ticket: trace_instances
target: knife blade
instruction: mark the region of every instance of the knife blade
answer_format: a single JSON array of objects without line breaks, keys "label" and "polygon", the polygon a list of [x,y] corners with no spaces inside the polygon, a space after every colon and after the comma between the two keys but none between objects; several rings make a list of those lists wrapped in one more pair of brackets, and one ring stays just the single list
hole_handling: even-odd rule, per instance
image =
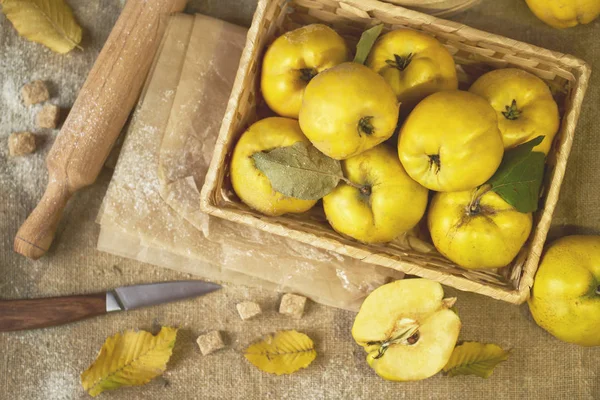
[{"label": "knife blade", "polygon": [[15,300],[0,300],[0,332],[40,328],[64,324],[95,316],[117,311],[123,311],[175,301],[204,295],[222,288],[218,284],[202,281],[172,281],[158,283],[144,284],[120,287],[103,293],[47,298]]}]

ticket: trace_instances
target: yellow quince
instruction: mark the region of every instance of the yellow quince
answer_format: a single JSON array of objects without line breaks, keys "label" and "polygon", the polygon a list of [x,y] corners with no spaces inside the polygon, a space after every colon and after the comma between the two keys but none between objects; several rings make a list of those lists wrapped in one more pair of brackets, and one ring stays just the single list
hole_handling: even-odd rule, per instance
[{"label": "yellow quince", "polygon": [[398,149],[400,159],[407,173],[423,186],[436,191],[459,191],[472,189],[486,182],[496,171],[503,157],[504,149],[495,111],[485,99],[472,93],[461,91],[444,91],[435,93],[420,102],[410,114],[401,128]]},{"label": "yellow quince", "polygon": [[384,77],[393,90],[405,111],[411,109],[420,101],[429,95],[442,90],[454,90],[458,88],[458,83],[454,60],[449,52],[443,45],[430,35],[412,30],[404,29],[398,29],[381,36],[374,45],[365,64]]},{"label": "yellow quince", "polygon": [[233,189],[244,203],[266,215],[276,216],[288,213],[302,213],[315,206],[316,200],[304,200],[288,197],[274,190],[269,180],[255,165],[252,155],[258,152],[271,150],[281,147],[287,147],[299,142],[309,143],[308,139],[303,135],[297,121],[292,119],[279,117],[271,117],[259,121],[250,126],[241,136],[234,150],[231,162],[230,172]]},{"label": "yellow quince", "polygon": [[505,149],[509,149],[529,141],[539,136],[544,136],[544,141],[532,150],[548,154],[555,136],[559,128],[560,122],[558,107],[548,86],[538,77],[526,71],[514,68],[493,70],[483,75],[474,82],[469,91],[486,98],[497,113],[499,129],[502,134]]},{"label": "yellow quince", "polygon": [[428,190],[417,183],[407,175],[395,152],[385,144],[381,144],[349,159],[342,161],[342,168],[344,175],[354,186],[342,182],[329,194],[323,198],[324,211],[329,222],[335,230],[363,242],[370,243],[387,242],[392,240],[402,233],[414,227],[421,219],[426,209],[428,198]]},{"label": "yellow quince", "polygon": [[316,148],[331,158],[342,160],[359,154],[381,143],[391,137],[396,127],[398,116],[399,104],[391,88],[380,75],[361,64],[353,62],[347,62],[324,71],[311,80],[306,88],[299,118],[301,129]]},{"label": "yellow quince", "polygon": [[352,327],[352,335],[355,341],[365,349],[367,361],[377,374],[386,380],[401,381],[414,381],[428,378],[441,371],[450,358],[456,345],[461,326],[460,317],[450,309],[457,298],[444,298],[444,292],[440,283],[424,279],[403,279],[382,286],[374,290],[364,301]]},{"label": "yellow quince", "polygon": [[600,14],[600,0],[526,0],[527,4],[532,12],[541,20],[551,26],[559,29],[573,27],[579,24],[588,24],[597,18]]},{"label": "yellow quince", "polygon": [[546,250],[537,272],[529,301],[530,310],[537,324],[559,339],[568,342],[584,346],[600,346],[600,236],[568,236],[560,239],[551,244]]},{"label": "yellow quince", "polygon": [[490,191],[485,192],[481,190],[441,193],[437,193],[432,200],[428,214],[428,225],[432,240],[439,252],[452,261],[461,266],[468,269],[475,269],[498,268],[508,265],[516,256],[529,236],[532,228],[532,213],[520,213],[494,192]]},{"label": "yellow quince", "polygon": [[343,38],[332,29],[322,24],[312,24],[287,32],[275,40],[267,50],[262,63],[261,90],[264,98],[269,107],[278,114],[285,117],[298,118],[304,92],[307,85],[316,75],[325,70],[348,60],[348,50]]}]

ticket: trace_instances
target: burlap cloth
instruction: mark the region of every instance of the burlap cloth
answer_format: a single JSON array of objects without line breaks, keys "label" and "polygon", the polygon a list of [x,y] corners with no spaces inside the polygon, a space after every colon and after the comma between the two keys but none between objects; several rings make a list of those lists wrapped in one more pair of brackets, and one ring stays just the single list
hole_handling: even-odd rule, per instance
[{"label": "burlap cloth", "polygon": [[[314,399],[344,398],[483,399],[600,399],[600,348],[587,349],[559,342],[536,326],[525,309],[475,295],[446,290],[457,297],[463,327],[460,339],[493,342],[513,349],[511,357],[487,380],[471,377],[448,378],[440,375],[422,382],[400,384],[382,381],[371,372],[364,360],[364,352],[353,343],[349,332],[355,314],[311,303],[303,320],[292,321],[277,314],[278,296],[271,292],[230,285],[219,292],[198,299],[94,319],[62,327],[0,335],[0,399],[78,399],[87,397],[79,383],[79,374],[90,364],[106,337],[128,328],[152,329],[159,324],[180,326],[181,330],[167,374],[144,387],[127,389],[101,395],[113,399],[295,398]],[[18,38],[6,19],[0,15],[0,298],[19,298],[95,292],[125,284],[173,279],[185,279],[189,276],[95,251],[99,227],[93,222],[110,179],[110,171],[104,171],[96,184],[77,195],[66,214],[51,254],[34,263],[11,252],[13,235],[41,195],[46,181],[43,159],[57,132],[39,131],[41,151],[32,156],[16,160],[7,158],[6,140],[10,131],[34,129],[34,110],[22,106],[17,93],[23,83],[35,78],[49,80],[53,101],[65,107],[71,104],[120,10],[121,1],[90,2],[70,0],[77,17],[87,32],[83,44],[87,51],[61,56]],[[600,92],[594,87],[600,72],[596,69],[587,95],[551,236],[575,233],[600,234],[600,198],[594,183],[598,181],[600,138],[595,134]],[[523,0],[487,1],[454,19],[472,26],[577,56],[594,65],[600,63],[600,23],[561,32],[545,26],[530,14]],[[250,341],[269,331],[289,328],[301,329],[315,339],[319,356],[310,368],[287,377],[276,377],[260,373],[245,361],[240,352]],[[254,6],[254,1],[223,0],[219,1],[194,0],[189,9],[248,26]],[[218,328],[226,333],[228,349],[204,358],[200,355],[194,342],[197,335]],[[245,299],[257,300],[267,312],[258,320],[242,322],[236,314],[235,303]]]}]

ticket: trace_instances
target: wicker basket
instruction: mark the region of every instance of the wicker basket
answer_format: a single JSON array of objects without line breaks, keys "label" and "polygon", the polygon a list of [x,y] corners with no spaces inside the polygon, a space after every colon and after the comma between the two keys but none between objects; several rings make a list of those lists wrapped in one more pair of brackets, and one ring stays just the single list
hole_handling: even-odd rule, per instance
[{"label": "wicker basket", "polygon": [[[434,280],[461,290],[474,292],[519,305],[527,299],[556,206],[582,102],[591,70],[582,60],[527,44],[375,0],[260,0],[248,36],[246,45],[207,177],[202,192],[201,207],[207,213],[251,226],[369,262]],[[263,116],[264,104],[259,91],[260,62],[267,46],[283,32],[316,22],[328,24],[344,37],[352,48],[365,28],[384,22],[384,31],[400,28],[410,28],[431,34],[447,47],[455,59],[462,88],[466,88],[480,75],[492,69],[511,66],[521,68],[533,73],[547,82],[555,94],[561,112],[562,124],[549,157],[545,175],[544,194],[535,217],[532,235],[513,264],[498,270],[463,270],[435,252],[422,252],[408,246],[406,241],[381,245],[367,245],[343,237],[335,232],[326,221],[319,207],[307,214],[267,217],[250,209],[239,200],[231,188],[229,173],[230,156],[240,134],[252,123]]]}]

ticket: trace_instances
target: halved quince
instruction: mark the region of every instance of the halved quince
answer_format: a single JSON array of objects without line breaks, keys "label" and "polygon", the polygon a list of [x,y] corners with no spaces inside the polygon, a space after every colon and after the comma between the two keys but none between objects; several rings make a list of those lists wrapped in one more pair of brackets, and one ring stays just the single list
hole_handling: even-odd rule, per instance
[{"label": "halved quince", "polygon": [[450,310],[456,299],[452,298],[444,299],[443,288],[439,283],[425,279],[405,279],[386,284],[373,291],[364,301],[353,325],[352,334],[355,341],[367,351],[367,363],[384,379],[398,381],[412,381],[426,379],[436,374],[445,366],[451,355],[456,344],[461,326],[460,319],[454,311]]}]

